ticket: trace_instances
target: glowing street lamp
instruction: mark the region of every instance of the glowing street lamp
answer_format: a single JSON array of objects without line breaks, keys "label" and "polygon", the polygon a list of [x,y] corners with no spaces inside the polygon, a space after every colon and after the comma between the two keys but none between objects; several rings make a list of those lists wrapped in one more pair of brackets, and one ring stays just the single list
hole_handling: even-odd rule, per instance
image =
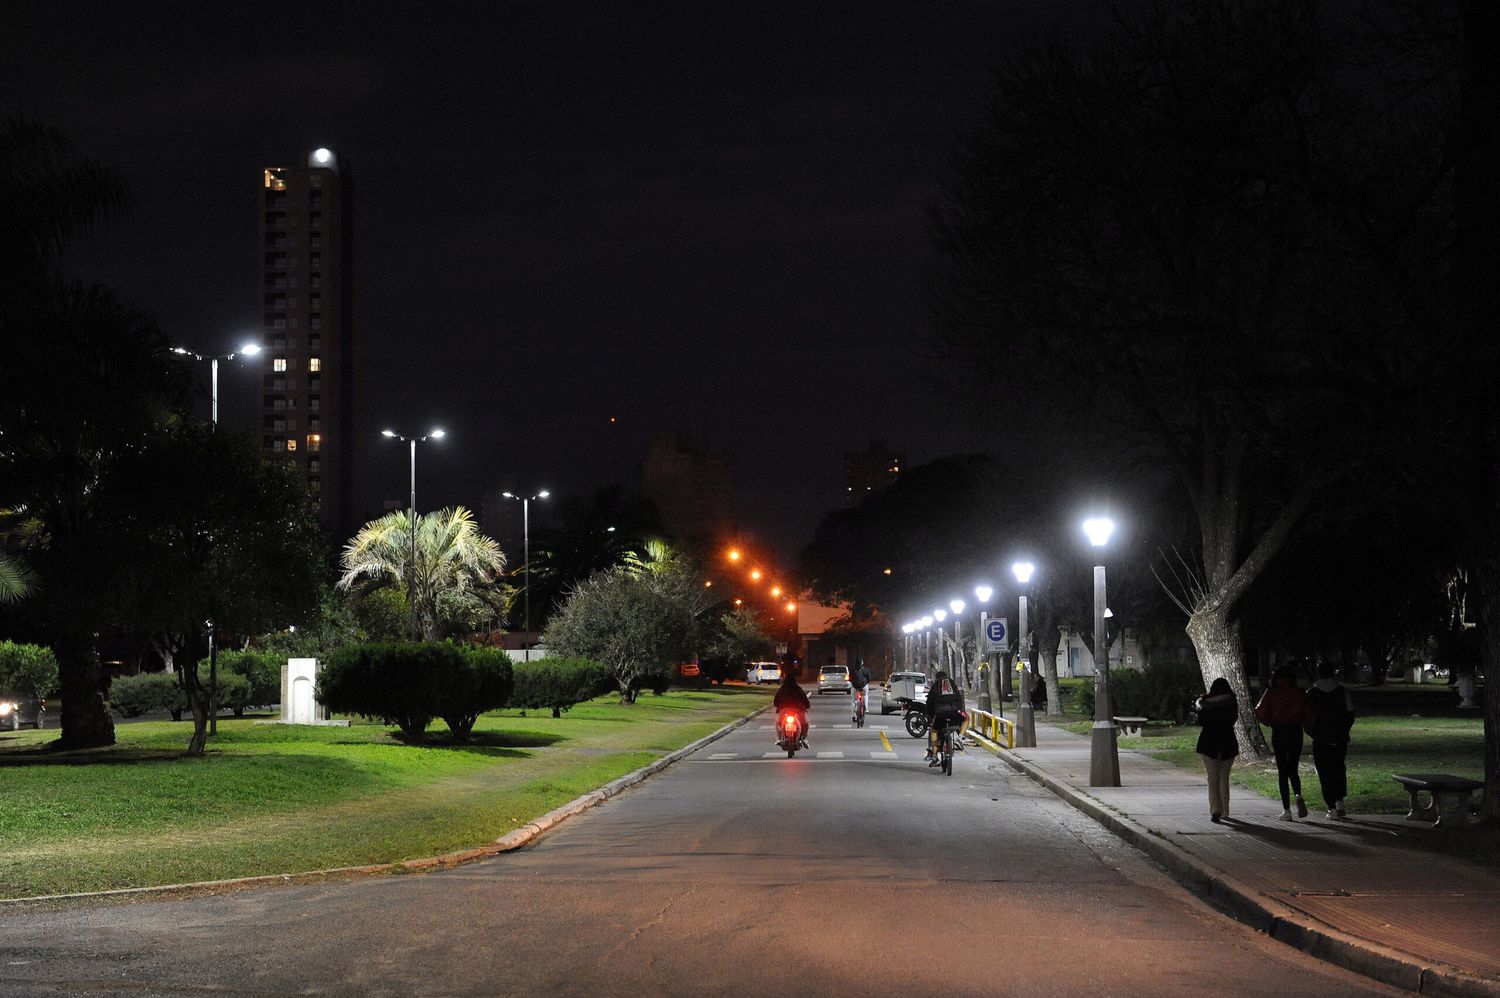
[{"label": "glowing street lamp", "polygon": [[381,431],[383,437],[409,442],[410,448],[410,479],[409,512],[410,558],[407,570],[407,583],[412,639],[416,640],[418,636],[417,618],[414,593],[414,587],[417,560],[416,555],[416,543],[417,523],[415,497],[416,475],[416,451],[418,442],[425,442],[430,439],[442,439],[446,434],[442,428],[434,428],[426,435],[419,437],[407,437],[387,428]]},{"label": "glowing street lamp", "polygon": [[742,556],[741,552],[737,549],[732,549],[727,552],[728,560],[735,562],[739,561]]},{"label": "glowing street lamp", "polygon": [[978,606],[976,620],[976,657],[978,664],[980,691],[978,706],[980,710],[989,711],[993,709],[993,699],[990,688],[993,668],[988,655],[981,652],[983,644],[983,634],[987,613],[984,609],[993,595],[993,588],[982,584],[975,587],[974,592]]},{"label": "glowing street lamp", "polygon": [[528,636],[523,642],[523,660],[529,662],[529,655],[531,647],[530,634],[529,600],[530,592],[529,535],[529,505],[531,501],[549,498],[550,492],[544,489],[529,497],[518,496],[508,491],[502,493],[502,497],[509,500],[521,502],[523,507],[523,560],[525,574],[524,599],[524,616],[523,627]]},{"label": "glowing street lamp", "polygon": [[1107,608],[1105,567],[1102,563],[1102,552],[1114,531],[1115,525],[1111,519],[1099,517],[1085,520],[1083,529],[1091,545],[1098,553],[1093,575],[1095,677],[1096,681],[1095,708],[1091,742],[1090,786],[1120,786],[1117,735],[1113,720],[1109,694],[1109,651],[1107,643],[1105,617]]},{"label": "glowing street lamp", "polygon": [[753,569],[750,574],[752,581],[759,581],[762,577],[762,572],[758,569]]},{"label": "glowing street lamp", "polygon": [[1020,586],[1017,655],[1021,665],[1021,696],[1017,711],[1017,747],[1036,747],[1034,712],[1032,702],[1034,681],[1030,656],[1028,626],[1028,606],[1025,588],[1029,583],[1035,570],[1034,564],[1029,562],[1015,562],[1012,567],[1012,571]]}]

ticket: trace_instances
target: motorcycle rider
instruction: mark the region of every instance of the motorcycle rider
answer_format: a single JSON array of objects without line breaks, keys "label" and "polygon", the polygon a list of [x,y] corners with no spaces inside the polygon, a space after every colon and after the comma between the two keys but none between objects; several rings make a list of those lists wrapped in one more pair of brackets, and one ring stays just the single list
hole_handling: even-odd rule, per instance
[{"label": "motorcycle rider", "polygon": [[779,717],[782,711],[791,711],[797,715],[801,728],[800,748],[807,748],[806,736],[809,728],[807,715],[810,708],[810,701],[806,693],[797,682],[798,670],[789,666],[782,669],[782,682],[775,695],[773,703]]},{"label": "motorcycle rider", "polygon": [[929,743],[927,757],[930,768],[939,765],[940,761],[937,751],[939,724],[959,727],[958,736],[962,735],[967,726],[967,717],[963,693],[946,672],[941,670],[936,673],[929,689],[926,704],[926,712],[929,722]]},{"label": "motorcycle rider", "polygon": [[[862,658],[857,658],[850,677],[852,690],[851,701],[863,700],[866,696],[866,691],[870,681],[870,673]],[[857,706],[852,701],[851,706],[852,712]]]}]

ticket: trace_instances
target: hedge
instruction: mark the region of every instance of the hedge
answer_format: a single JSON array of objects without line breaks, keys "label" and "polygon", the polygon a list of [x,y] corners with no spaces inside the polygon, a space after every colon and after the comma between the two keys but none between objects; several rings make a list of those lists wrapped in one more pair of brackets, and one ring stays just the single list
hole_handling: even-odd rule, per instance
[{"label": "hedge", "polygon": [[115,678],[110,684],[109,703],[113,710],[125,717],[136,717],[153,711],[169,711],[175,721],[180,719],[187,705],[176,673],[156,672]]},{"label": "hedge", "polygon": [[602,664],[587,658],[545,658],[534,661],[514,664],[514,685],[509,701],[509,706],[526,709],[550,709],[554,718],[574,705],[604,694],[615,687],[613,672]]},{"label": "hedge", "polygon": [[441,715],[457,740],[467,739],[478,713],[503,706],[511,691],[512,676],[508,656],[495,649],[463,650],[449,643],[408,642],[375,642],[345,646],[335,651],[318,677],[316,699],[334,712],[351,713],[399,726],[409,740],[420,741],[432,719]]}]

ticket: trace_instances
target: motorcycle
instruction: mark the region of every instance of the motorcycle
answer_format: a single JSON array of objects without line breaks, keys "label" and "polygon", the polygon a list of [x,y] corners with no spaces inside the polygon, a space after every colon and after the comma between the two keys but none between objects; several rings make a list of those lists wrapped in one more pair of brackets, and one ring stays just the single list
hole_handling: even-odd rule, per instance
[{"label": "motorcycle", "polygon": [[777,733],[777,744],[779,749],[785,750],[789,759],[794,758],[796,751],[803,746],[803,740],[806,735],[805,725],[799,714],[792,710],[784,710],[779,713],[776,727]]},{"label": "motorcycle", "polygon": [[923,738],[928,734],[929,722],[926,712],[925,704],[901,696],[898,701],[906,711],[904,719],[905,727],[909,735],[914,738]]}]

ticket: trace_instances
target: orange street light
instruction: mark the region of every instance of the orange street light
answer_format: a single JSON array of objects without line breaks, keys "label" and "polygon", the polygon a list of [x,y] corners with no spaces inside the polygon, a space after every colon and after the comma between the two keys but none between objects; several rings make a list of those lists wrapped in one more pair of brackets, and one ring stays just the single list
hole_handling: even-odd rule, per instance
[{"label": "orange street light", "polygon": [[759,581],[762,576],[762,572],[758,569],[753,569],[750,574],[752,581]]},{"label": "orange street light", "polygon": [[780,596],[782,592],[781,586],[773,586],[771,590],[771,594],[774,599]]},{"label": "orange street light", "polygon": [[785,606],[787,612],[795,612],[797,608],[796,602],[788,601]]},{"label": "orange street light", "polygon": [[883,574],[888,576],[892,575],[892,569],[888,567],[883,570]]},{"label": "orange street light", "polygon": [[727,554],[728,559],[731,561],[739,561],[741,557],[741,552],[737,549],[731,549]]},{"label": "orange street light", "polygon": [[733,601],[735,606],[739,606],[743,605],[743,601],[741,598],[737,598]]},{"label": "orange street light", "polygon": [[703,584],[705,588],[712,588],[713,584],[712,580],[705,580]]}]

